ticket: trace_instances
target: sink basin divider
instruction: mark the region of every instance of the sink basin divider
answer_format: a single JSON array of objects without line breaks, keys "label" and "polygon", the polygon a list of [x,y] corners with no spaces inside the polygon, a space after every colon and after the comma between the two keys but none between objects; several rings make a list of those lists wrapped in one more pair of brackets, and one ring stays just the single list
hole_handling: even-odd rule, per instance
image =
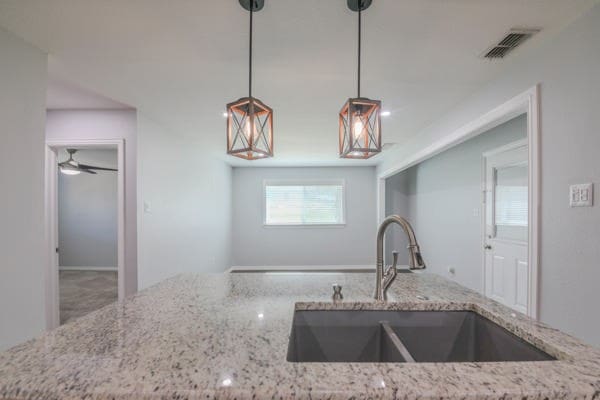
[{"label": "sink basin divider", "polygon": [[390,326],[388,321],[381,321],[379,322],[385,333],[405,360],[406,362],[415,363],[414,359],[404,344],[399,337],[398,337]]}]

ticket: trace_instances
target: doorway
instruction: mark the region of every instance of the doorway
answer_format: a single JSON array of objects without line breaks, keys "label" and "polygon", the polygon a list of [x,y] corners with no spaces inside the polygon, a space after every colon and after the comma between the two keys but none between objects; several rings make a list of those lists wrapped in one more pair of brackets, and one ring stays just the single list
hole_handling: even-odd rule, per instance
[{"label": "doorway", "polygon": [[63,141],[48,141],[46,148],[46,233],[48,262],[46,270],[46,301],[47,327],[51,329],[102,307],[124,297],[124,156],[122,140],[67,140]]},{"label": "doorway", "polygon": [[[404,156],[400,155],[384,169],[378,170],[377,187],[377,219],[380,223],[386,215],[386,182],[388,178],[463,142],[490,130],[520,115],[525,114],[527,119],[528,185],[528,215],[527,264],[529,272],[527,296],[527,315],[537,320],[538,309],[539,233],[540,193],[540,125],[539,84],[482,114],[470,122],[442,135],[434,142],[412,154]],[[482,293],[485,282],[485,276],[480,285],[480,289]],[[485,246],[485,241],[480,245]],[[484,263],[482,258],[480,265]]]},{"label": "doorway", "polygon": [[117,286],[118,277],[117,262],[118,253],[117,206],[117,149],[90,149],[64,148],[58,150],[58,249],[59,281],[59,315],[61,324],[89,313],[117,300],[118,295]]},{"label": "doorway", "polygon": [[497,301],[522,313],[529,314],[529,282],[531,274],[528,261],[529,213],[528,147],[527,140],[521,140],[487,152],[483,154],[484,221],[483,227],[484,249],[484,294]]}]

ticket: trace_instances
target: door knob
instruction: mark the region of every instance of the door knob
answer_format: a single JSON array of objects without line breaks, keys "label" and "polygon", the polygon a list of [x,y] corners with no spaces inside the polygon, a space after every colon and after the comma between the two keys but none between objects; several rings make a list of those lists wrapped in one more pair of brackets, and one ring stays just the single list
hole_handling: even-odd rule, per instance
[{"label": "door knob", "polygon": [[493,249],[492,248],[492,246],[488,244],[487,243],[484,247],[484,249],[489,250]]}]

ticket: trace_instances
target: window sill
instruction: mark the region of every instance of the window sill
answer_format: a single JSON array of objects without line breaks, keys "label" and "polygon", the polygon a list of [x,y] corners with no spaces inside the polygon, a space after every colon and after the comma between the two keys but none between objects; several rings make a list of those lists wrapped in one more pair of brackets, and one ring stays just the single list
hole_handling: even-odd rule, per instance
[{"label": "window sill", "polygon": [[344,228],[346,225],[346,223],[336,224],[271,224],[263,223],[263,228],[307,228],[311,229],[318,228]]}]

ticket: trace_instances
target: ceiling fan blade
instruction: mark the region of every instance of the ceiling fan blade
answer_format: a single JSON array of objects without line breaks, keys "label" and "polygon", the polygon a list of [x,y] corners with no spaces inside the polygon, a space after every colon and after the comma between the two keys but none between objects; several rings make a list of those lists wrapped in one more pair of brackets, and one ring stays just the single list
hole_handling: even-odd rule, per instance
[{"label": "ceiling fan blade", "polygon": [[100,170],[107,171],[118,171],[117,169],[101,167],[99,167],[83,164],[78,164],[79,168],[86,169]]},{"label": "ceiling fan blade", "polygon": [[81,168],[77,166],[75,166],[67,162],[63,162],[58,164],[58,167],[64,172],[65,170],[69,171],[73,171],[84,172],[91,174],[97,174],[97,173],[91,170],[85,168]]}]

